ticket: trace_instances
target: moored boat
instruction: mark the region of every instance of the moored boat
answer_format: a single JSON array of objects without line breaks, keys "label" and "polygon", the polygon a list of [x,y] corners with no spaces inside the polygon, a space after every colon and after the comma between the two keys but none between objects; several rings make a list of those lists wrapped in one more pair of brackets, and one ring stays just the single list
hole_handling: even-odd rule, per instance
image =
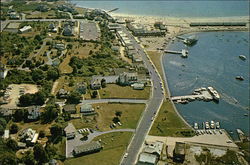
[{"label": "moored boat", "polygon": [[242,76],[236,76],[235,79],[242,81],[244,80],[244,77]]},{"label": "moored boat", "polygon": [[242,55],[240,55],[239,58],[245,61],[246,60],[246,56]]}]

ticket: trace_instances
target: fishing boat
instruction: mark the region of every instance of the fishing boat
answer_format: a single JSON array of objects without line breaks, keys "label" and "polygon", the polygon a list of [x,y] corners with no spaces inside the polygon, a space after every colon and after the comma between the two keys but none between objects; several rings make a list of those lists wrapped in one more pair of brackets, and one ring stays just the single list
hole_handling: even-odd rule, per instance
[{"label": "fishing boat", "polygon": [[220,129],[220,122],[216,122],[216,128],[219,129]]},{"label": "fishing boat", "polygon": [[198,129],[198,124],[196,123],[194,123],[194,129]]},{"label": "fishing boat", "polygon": [[215,128],[215,124],[214,121],[211,121],[210,124],[210,128],[213,129]]}]

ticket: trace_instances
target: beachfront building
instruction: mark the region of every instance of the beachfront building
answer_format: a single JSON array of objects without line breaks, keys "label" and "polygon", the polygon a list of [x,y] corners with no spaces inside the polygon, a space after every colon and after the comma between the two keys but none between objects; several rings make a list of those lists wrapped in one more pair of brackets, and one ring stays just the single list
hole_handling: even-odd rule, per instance
[{"label": "beachfront building", "polygon": [[117,80],[117,83],[120,85],[124,85],[122,86],[129,85],[136,83],[138,79],[138,75],[139,74],[135,73],[124,72],[120,74]]},{"label": "beachfront building", "polygon": [[51,23],[48,27],[48,31],[51,32],[56,33],[57,32],[57,28],[54,23]]},{"label": "beachfront building", "polygon": [[74,147],[73,154],[75,156],[79,156],[88,154],[98,152],[102,149],[102,145],[97,141],[92,141],[92,142],[85,144]]},{"label": "beachfront building", "polygon": [[29,25],[27,26],[25,26],[20,29],[19,30],[20,33],[24,33],[32,31],[32,27]]},{"label": "beachfront building", "polygon": [[137,165],[156,165],[158,161],[157,156],[152,154],[145,153],[141,153],[139,157],[139,159]]},{"label": "beachfront building", "polygon": [[165,30],[148,30],[145,28],[141,26],[129,23],[127,23],[127,28],[132,32],[134,36],[143,36],[141,37],[145,36],[143,37],[150,36],[165,36],[166,32]]}]

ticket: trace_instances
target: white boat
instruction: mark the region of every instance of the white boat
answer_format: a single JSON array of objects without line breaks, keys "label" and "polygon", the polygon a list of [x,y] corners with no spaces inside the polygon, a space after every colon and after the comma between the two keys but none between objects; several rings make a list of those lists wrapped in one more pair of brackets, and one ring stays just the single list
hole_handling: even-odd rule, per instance
[{"label": "white boat", "polygon": [[216,122],[216,128],[219,129],[220,129],[220,122]]},{"label": "white boat", "polygon": [[212,87],[208,87],[208,91],[212,94],[213,98],[217,101],[219,101],[220,97],[220,96],[216,90]]},{"label": "white boat", "polygon": [[246,60],[246,56],[242,55],[240,55],[239,58],[243,60]]},{"label": "white boat", "polygon": [[205,129],[209,129],[210,127],[209,126],[209,122],[205,122]]},{"label": "white boat", "polygon": [[213,129],[215,128],[215,124],[214,121],[211,121],[210,124],[210,128]]},{"label": "white boat", "polygon": [[198,129],[198,124],[196,123],[194,123],[194,129]]}]

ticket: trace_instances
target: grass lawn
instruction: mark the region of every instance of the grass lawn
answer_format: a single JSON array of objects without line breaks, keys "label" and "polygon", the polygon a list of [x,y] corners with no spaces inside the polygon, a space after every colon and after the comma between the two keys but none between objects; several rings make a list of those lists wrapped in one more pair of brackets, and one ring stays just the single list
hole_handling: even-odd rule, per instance
[{"label": "grass lawn", "polygon": [[82,119],[76,119],[69,121],[73,123],[76,128],[77,129],[86,128],[90,128],[97,129],[94,127],[98,126],[99,130],[104,131],[110,130],[112,129],[108,126],[113,123],[112,120],[115,116],[115,112],[117,111],[121,111],[122,113],[120,120],[122,124],[122,126],[118,126],[115,128],[119,129],[128,128],[135,129],[139,120],[141,115],[145,108],[145,104],[130,104],[110,103],[102,103],[98,104],[93,104],[93,109],[94,107],[98,115],[94,116],[91,116],[85,117]]},{"label": "grass lawn", "polygon": [[162,105],[162,106],[158,115],[150,131],[149,135],[160,136],[168,136],[181,137],[183,136],[180,131],[191,131],[191,130],[182,120],[176,113],[174,109],[169,101],[165,101]]},{"label": "grass lawn", "polygon": [[118,132],[114,133],[111,133],[99,136],[94,139],[96,141],[100,139],[103,146],[103,150],[100,151],[100,152],[76,158],[69,159],[64,162],[65,165],[84,165],[82,164],[91,165],[118,165],[122,156],[126,149],[128,145],[132,135],[132,133],[126,132]]},{"label": "grass lawn", "polygon": [[131,98],[144,99],[148,99],[150,95],[150,87],[145,87],[145,89],[143,90],[134,90],[132,87],[128,86],[121,86],[114,84],[107,84],[107,87],[100,90],[99,91],[100,97],[103,98]]},{"label": "grass lawn", "polygon": [[159,72],[163,80],[164,75],[163,70],[162,72],[161,61],[161,53],[160,53],[156,51],[147,51],[147,53],[154,64]]},{"label": "grass lawn", "polygon": [[56,16],[55,11],[53,10],[51,10],[47,12],[38,12],[40,11],[28,12],[30,13],[26,15],[26,18],[29,19],[41,17],[44,18],[55,18]]},{"label": "grass lawn", "polygon": [[66,139],[64,136],[63,138],[59,143],[55,144],[52,145],[56,148],[57,154],[58,155],[60,155],[65,156],[66,152]]}]

